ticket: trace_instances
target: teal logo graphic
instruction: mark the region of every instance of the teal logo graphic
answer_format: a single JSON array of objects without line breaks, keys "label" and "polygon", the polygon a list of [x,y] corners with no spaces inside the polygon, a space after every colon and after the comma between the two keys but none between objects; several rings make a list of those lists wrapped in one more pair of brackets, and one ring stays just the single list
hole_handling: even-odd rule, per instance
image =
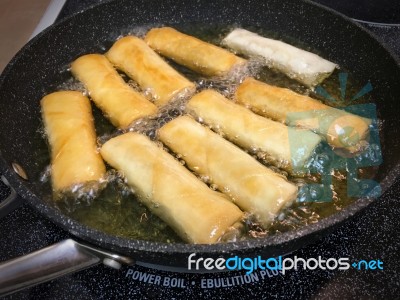
[{"label": "teal logo graphic", "polygon": [[352,267],[358,270],[382,270],[384,269],[382,260],[377,259],[379,260],[371,260],[369,261],[365,260],[361,260],[357,262],[354,262],[350,265],[354,266]]},{"label": "teal logo graphic", "polygon": [[[359,178],[359,170],[368,167],[379,166],[382,162],[382,157],[377,118],[376,105],[372,103],[351,105],[341,109],[335,108],[289,113],[287,117],[287,125],[305,127],[311,129],[322,137],[323,141],[316,150],[312,158],[306,165],[296,166],[292,157],[295,173],[300,174],[309,173],[317,175],[320,179],[319,183],[310,183],[302,186],[297,200],[301,202],[328,202],[333,200],[332,179],[335,170],[345,171],[347,175],[347,193],[349,197],[364,197],[375,198],[381,196],[381,187],[375,180]],[[346,90],[348,74],[340,72],[339,76],[340,90],[340,98],[348,103],[360,98],[374,89],[369,81],[356,95],[348,97]],[[338,101],[333,97],[321,86],[317,86],[315,91],[333,104]],[[292,153],[296,153],[298,145],[296,138],[296,130],[291,130],[289,134],[289,140]]]},{"label": "teal logo graphic", "polygon": [[[347,87],[348,75],[347,73],[339,73],[339,77],[340,91],[341,100],[347,100],[348,102],[352,102],[355,100],[360,98],[373,90],[372,84],[369,82],[355,95],[349,99],[346,99],[346,91]],[[318,86],[315,88],[315,92],[331,102],[337,102],[337,99],[336,99],[329,94],[322,86]]]}]

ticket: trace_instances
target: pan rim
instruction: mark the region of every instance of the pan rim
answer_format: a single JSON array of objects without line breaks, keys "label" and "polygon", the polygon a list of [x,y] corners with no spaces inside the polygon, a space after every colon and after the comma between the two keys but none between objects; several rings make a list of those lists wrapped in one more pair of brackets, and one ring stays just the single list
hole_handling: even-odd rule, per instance
[{"label": "pan rim", "polygon": [[316,233],[335,228],[335,226],[355,215],[361,212],[371,204],[382,199],[389,190],[392,185],[400,176],[400,163],[396,165],[381,182],[383,193],[380,197],[375,199],[365,198],[359,198],[342,210],[313,224],[306,225],[294,230],[261,238],[244,241],[212,244],[166,243],[143,240],[130,239],[111,235],[78,222],[66,216],[56,209],[47,204],[28,189],[21,181],[15,173],[6,167],[7,164],[1,156],[0,163],[1,167],[0,171],[7,179],[11,185],[17,192],[19,197],[22,197],[32,208],[69,233],[79,240],[83,240],[102,247],[123,252],[138,251],[150,252],[157,254],[177,253],[181,254],[200,253],[223,253],[235,251],[250,250],[272,246],[280,246],[292,241],[304,238],[313,233]]}]

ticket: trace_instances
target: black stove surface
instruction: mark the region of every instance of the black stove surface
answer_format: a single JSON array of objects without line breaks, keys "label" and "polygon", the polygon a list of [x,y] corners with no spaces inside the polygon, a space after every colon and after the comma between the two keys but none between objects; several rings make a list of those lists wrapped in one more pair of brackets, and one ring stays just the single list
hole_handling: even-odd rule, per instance
[{"label": "black stove surface", "polygon": [[[384,270],[358,270],[354,268],[345,271],[335,270],[307,270],[290,271],[286,274],[265,274],[247,283],[243,272],[229,272],[203,275],[175,273],[155,270],[137,266],[130,267],[126,266],[119,270],[100,265],[16,293],[5,298],[10,299],[137,299],[198,299],[205,298],[209,299],[222,298],[242,299],[265,298],[284,298],[307,299],[311,298],[326,299],[336,298],[349,299],[400,299],[400,239],[398,228],[400,228],[400,179],[398,179],[391,190],[361,213],[315,244],[307,246],[290,255],[304,258],[331,257],[335,258],[348,257],[353,261],[377,259],[383,261]],[[0,261],[20,256],[58,242],[71,236],[37,213],[27,205],[24,205],[0,220]],[[367,23],[361,24],[372,32],[396,54],[400,57],[400,26],[390,26]],[[88,1],[68,0],[60,14],[59,19],[102,1]],[[132,274],[154,274],[161,277],[160,284],[145,283]],[[179,287],[172,288],[163,286],[164,280],[169,277],[180,283]],[[0,199],[4,198],[9,191],[0,181]],[[332,7],[337,8],[337,1],[319,0],[325,4],[333,3]],[[209,281],[222,287],[208,288]],[[392,23],[391,17],[386,21]]]}]

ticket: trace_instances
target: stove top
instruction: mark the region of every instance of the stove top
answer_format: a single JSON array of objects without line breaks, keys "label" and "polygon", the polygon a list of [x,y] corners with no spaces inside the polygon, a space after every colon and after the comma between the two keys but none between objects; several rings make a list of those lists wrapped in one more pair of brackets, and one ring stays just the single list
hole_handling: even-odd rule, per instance
[{"label": "stove top", "polygon": [[[211,299],[218,298],[247,299],[273,297],[304,299],[313,298],[331,298],[394,299],[399,297],[400,285],[400,261],[398,257],[400,242],[398,231],[400,227],[400,205],[398,205],[400,190],[400,179],[398,179],[391,190],[361,213],[316,243],[305,247],[290,255],[304,258],[331,257],[335,258],[348,257],[354,261],[378,259],[384,262],[384,270],[358,270],[354,268],[345,271],[335,270],[306,270],[290,271],[284,275],[275,272],[257,273],[257,277],[246,277],[243,272],[227,272],[212,274],[184,274],[155,270],[139,266],[124,266],[119,271],[100,265],[18,292],[4,298],[9,299],[37,299],[39,294],[41,299],[103,299],[120,298],[143,299],[173,299],[202,298]],[[71,237],[68,233],[54,225],[27,205],[24,205],[0,220],[0,261],[7,260],[42,248]],[[369,21],[396,21],[390,16],[386,19],[364,18],[368,21],[360,23],[373,33],[396,55],[400,58],[400,25],[373,24]],[[102,0],[67,0],[59,16],[58,20],[99,2]],[[10,191],[0,181],[0,199],[5,198]],[[321,3],[340,9],[339,1],[320,0]],[[145,282],[149,275],[159,279]],[[349,15],[361,20],[360,16]]]}]

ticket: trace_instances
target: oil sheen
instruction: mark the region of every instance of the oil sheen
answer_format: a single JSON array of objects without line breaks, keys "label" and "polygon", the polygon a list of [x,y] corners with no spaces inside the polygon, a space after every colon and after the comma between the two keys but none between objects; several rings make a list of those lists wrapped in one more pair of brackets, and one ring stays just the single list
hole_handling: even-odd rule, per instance
[{"label": "oil sheen", "polygon": [[[65,214],[81,223],[109,234],[126,238],[169,243],[182,242],[172,229],[140,203],[133,189],[127,186],[121,174],[109,168],[106,176],[100,185],[88,188],[76,187],[74,192],[64,195],[55,202],[51,190],[49,164],[50,159],[45,136],[42,129],[38,134],[40,148],[37,152],[40,157],[36,160],[42,165],[43,171],[39,180],[49,196],[45,197],[50,204],[55,206]],[[334,170],[332,174],[332,197],[331,201],[312,201],[313,193],[304,194],[300,193],[298,199],[291,207],[284,209],[269,228],[263,228],[254,221],[250,215],[244,220],[242,225],[238,227],[225,238],[224,242],[253,239],[288,231],[312,224],[341,210],[356,200],[347,196],[346,170]],[[306,87],[278,72],[264,67],[258,58],[252,58],[248,68],[235,70],[223,78],[204,78],[187,69],[172,62],[167,61],[189,79],[195,82],[198,90],[209,88],[215,89],[227,97],[231,97],[240,81],[247,76],[253,76],[272,85],[289,88],[299,93],[309,95],[320,100],[328,105],[338,107],[347,105],[346,101],[341,98],[338,74],[347,70],[337,70],[323,82],[322,86],[336,101],[331,103]],[[184,114],[186,97],[178,97],[172,103],[161,109],[157,116],[136,121],[128,130],[142,133],[155,140],[157,129],[170,120]],[[174,26],[179,30],[220,46],[222,38],[235,26],[216,26],[193,24],[187,24],[183,26]],[[99,109],[92,105],[99,146],[112,137],[121,133],[104,117]],[[321,179],[319,174],[307,174],[298,177],[292,176],[272,165],[263,153],[249,153],[261,162],[286,177],[300,188],[309,183],[318,183]],[[312,45],[305,45],[290,37],[282,36],[257,28],[247,28],[264,36],[282,40],[298,47],[323,56],[323,54],[313,51]],[[58,85],[58,90],[79,90],[86,94],[84,87],[72,77],[66,68],[59,71],[65,73],[65,80]],[[353,74],[349,73],[346,92],[354,96],[362,87]],[[373,178],[378,169],[372,167],[360,169],[360,177]],[[112,37],[99,46],[98,53],[104,53],[121,33]],[[128,29],[121,32],[142,36],[151,26],[144,26],[143,28]],[[121,74],[125,81],[135,89],[140,90],[138,86],[125,75]],[[368,95],[351,104],[359,104],[365,102],[374,102]],[[198,177],[213,189],[218,188],[203,177]],[[323,155],[322,147],[314,156],[314,161],[318,161],[319,156]],[[177,160],[184,164],[179,156],[175,156]]]}]

